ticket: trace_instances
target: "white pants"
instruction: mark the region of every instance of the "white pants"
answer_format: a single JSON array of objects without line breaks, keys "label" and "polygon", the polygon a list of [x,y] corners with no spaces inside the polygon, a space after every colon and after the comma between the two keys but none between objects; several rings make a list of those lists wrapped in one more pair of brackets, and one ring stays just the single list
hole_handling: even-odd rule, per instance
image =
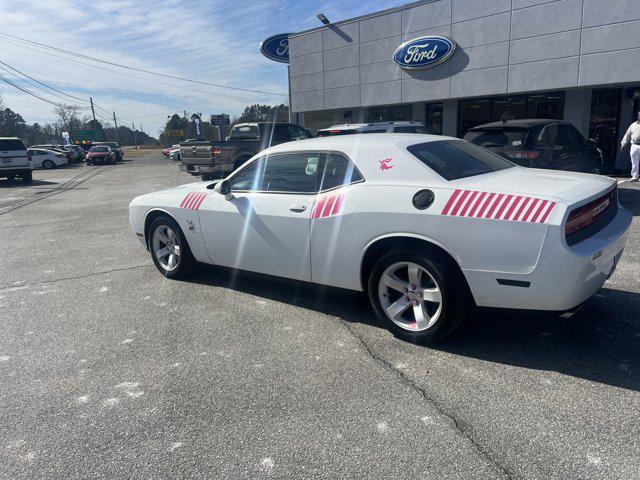
[{"label": "white pants", "polygon": [[635,179],[639,179],[640,161],[640,145],[632,144],[630,149],[632,168],[631,173],[631,177]]}]

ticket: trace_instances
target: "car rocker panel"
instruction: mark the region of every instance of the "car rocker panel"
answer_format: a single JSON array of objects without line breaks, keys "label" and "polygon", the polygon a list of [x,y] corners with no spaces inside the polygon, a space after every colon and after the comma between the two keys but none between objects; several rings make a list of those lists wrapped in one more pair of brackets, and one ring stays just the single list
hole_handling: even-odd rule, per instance
[{"label": "car rocker panel", "polygon": [[[381,240],[392,238],[418,239],[442,249],[457,263],[477,306],[561,311],[574,308],[595,293],[613,271],[625,245],[632,214],[618,206],[615,180],[587,174],[542,171],[515,166],[502,170],[448,181],[436,174],[407,150],[408,146],[421,142],[461,140],[423,135],[371,134],[366,144],[347,136],[307,140],[274,147],[257,156],[299,151],[337,151],[351,159],[363,177],[363,181],[311,195],[285,195],[255,192],[239,193],[231,200],[209,188],[209,183],[197,183],[138,197],[131,204],[131,224],[139,237],[144,234],[145,216],[160,209],[171,215],[181,227],[195,258],[200,261],[354,290],[366,290],[366,279],[362,279],[362,266],[367,250]],[[566,230],[569,216],[585,205],[591,210],[581,215],[599,216],[604,205],[603,195],[614,199],[609,223],[585,239],[569,246]],[[430,203],[422,210],[414,205],[414,196],[425,189],[429,190]],[[291,216],[288,206],[299,203],[304,213],[299,217]],[[216,252],[233,252],[222,258]],[[287,255],[300,258],[289,263]]]}]

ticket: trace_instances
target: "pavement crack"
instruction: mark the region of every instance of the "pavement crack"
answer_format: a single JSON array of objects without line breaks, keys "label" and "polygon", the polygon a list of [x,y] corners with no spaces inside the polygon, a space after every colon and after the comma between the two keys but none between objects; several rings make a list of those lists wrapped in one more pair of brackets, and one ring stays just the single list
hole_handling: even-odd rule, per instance
[{"label": "pavement crack", "polygon": [[484,458],[500,472],[507,479],[514,480],[518,477],[497,460],[491,451],[483,446],[474,436],[469,427],[466,423],[461,421],[452,413],[445,408],[441,403],[429,396],[428,392],[403,372],[395,367],[388,361],[373,350],[362,337],[354,330],[349,322],[339,317],[335,317],[346,329],[362,346],[370,358],[397,376],[401,382],[419,394],[427,402],[436,408],[437,411],[450,420],[454,427],[460,435],[469,441],[480,455]]},{"label": "pavement crack", "polygon": [[18,289],[47,284],[52,284],[71,280],[75,280],[112,273],[117,272],[128,271],[137,269],[154,267],[152,265],[139,265],[135,266],[113,269],[86,274],[75,276],[65,277],[56,279],[39,281],[39,282],[20,284],[0,287],[0,291],[4,291],[12,289]]}]

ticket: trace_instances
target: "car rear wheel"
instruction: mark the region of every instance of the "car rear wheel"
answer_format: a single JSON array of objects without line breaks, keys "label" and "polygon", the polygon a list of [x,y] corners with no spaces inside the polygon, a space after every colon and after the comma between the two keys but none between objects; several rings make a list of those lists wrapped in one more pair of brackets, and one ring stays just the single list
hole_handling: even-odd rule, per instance
[{"label": "car rear wheel", "polygon": [[175,279],[181,278],[191,273],[196,265],[196,262],[192,255],[187,242],[178,224],[172,219],[166,216],[161,216],[153,221],[149,229],[148,237],[149,239],[149,249],[153,260],[156,267],[165,277]]},{"label": "car rear wheel", "polygon": [[43,168],[47,169],[51,169],[55,168],[56,164],[52,161],[47,159],[48,160],[44,160],[42,164]]},{"label": "car rear wheel", "polygon": [[368,294],[370,302],[377,316],[395,335],[414,342],[428,343],[440,340],[451,334],[467,316],[472,301],[462,274],[451,260],[440,254],[429,255],[429,257],[416,255],[415,252],[397,250],[390,252],[378,260],[372,269],[368,282]]},{"label": "car rear wheel", "polygon": [[33,179],[32,172],[26,172],[20,175],[23,182],[27,184],[32,182]]}]

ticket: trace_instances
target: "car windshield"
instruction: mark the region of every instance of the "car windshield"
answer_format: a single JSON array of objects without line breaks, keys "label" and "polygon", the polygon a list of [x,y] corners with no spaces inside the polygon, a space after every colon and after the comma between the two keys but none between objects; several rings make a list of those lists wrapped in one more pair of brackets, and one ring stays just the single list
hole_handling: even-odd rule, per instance
[{"label": "car windshield", "polygon": [[0,139],[0,150],[5,151],[25,150],[25,147],[22,141],[18,139]]},{"label": "car windshield", "polygon": [[503,127],[501,128],[483,128],[474,129],[466,133],[463,139],[472,143],[486,148],[508,150],[520,150],[525,145],[528,133],[528,129],[511,127]]},{"label": "car windshield", "polygon": [[514,167],[513,163],[483,148],[462,140],[442,140],[444,141],[427,142],[413,145],[408,147],[408,151],[435,172],[447,180],[452,180],[484,174]]},{"label": "car windshield", "polygon": [[95,146],[90,149],[90,152],[107,152],[109,151],[109,147],[105,146]]}]

